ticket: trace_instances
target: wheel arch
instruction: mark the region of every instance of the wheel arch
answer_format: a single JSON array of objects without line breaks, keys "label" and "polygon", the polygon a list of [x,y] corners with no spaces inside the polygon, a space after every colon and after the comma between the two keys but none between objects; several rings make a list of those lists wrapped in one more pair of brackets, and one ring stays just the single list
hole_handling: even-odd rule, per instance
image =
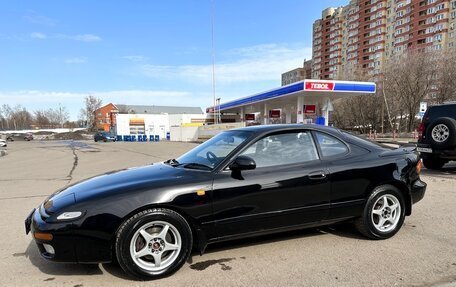
[{"label": "wheel arch", "polygon": [[204,232],[200,226],[193,217],[192,217],[180,208],[171,205],[163,204],[147,204],[149,205],[142,206],[130,212],[123,217],[115,231],[111,244],[111,248],[114,259],[115,257],[115,234],[117,234],[120,228],[124,222],[134,215],[140,212],[145,210],[157,208],[168,209],[177,213],[183,217],[188,224],[190,228],[192,235],[193,240],[194,248],[196,247],[200,254],[203,254],[205,249],[207,245],[207,238]]},{"label": "wheel arch", "polygon": [[393,180],[389,181],[383,182],[382,183],[375,186],[371,191],[371,193],[377,188],[381,186],[388,186],[388,185],[392,186],[396,188],[400,191],[404,198],[405,204],[405,215],[407,216],[411,215],[412,209],[412,201],[409,189],[405,183],[401,181]]}]

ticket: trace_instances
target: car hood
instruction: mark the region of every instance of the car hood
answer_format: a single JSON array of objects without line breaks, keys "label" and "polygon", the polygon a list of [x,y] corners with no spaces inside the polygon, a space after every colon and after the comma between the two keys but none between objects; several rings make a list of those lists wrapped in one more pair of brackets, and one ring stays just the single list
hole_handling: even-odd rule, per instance
[{"label": "car hood", "polygon": [[49,199],[61,198],[70,194],[74,194],[75,202],[77,203],[94,197],[100,199],[107,196],[111,196],[117,194],[124,194],[130,192],[135,192],[168,186],[171,182],[175,186],[178,181],[184,178],[192,177],[192,171],[174,167],[161,163],[151,165],[126,169],[110,172],[81,181],[74,184],[54,193]]}]

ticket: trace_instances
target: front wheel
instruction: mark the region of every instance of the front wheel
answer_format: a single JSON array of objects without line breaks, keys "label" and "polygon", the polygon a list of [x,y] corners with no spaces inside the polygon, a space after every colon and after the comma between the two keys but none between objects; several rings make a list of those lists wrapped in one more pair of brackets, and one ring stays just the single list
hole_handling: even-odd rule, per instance
[{"label": "front wheel", "polygon": [[396,187],[389,185],[385,185],[376,188],[369,197],[368,199],[362,215],[355,223],[355,225],[362,235],[372,239],[386,239],[391,237],[397,233],[403,224],[405,217],[405,202],[402,194]]},{"label": "front wheel", "polygon": [[190,255],[192,246],[192,235],[190,227],[184,218],[179,214],[171,210],[163,209],[151,209],[137,213],[122,224],[117,234],[116,243],[116,256],[119,263],[124,271],[134,276],[144,279],[157,279],[171,274],[178,270],[185,262]]}]

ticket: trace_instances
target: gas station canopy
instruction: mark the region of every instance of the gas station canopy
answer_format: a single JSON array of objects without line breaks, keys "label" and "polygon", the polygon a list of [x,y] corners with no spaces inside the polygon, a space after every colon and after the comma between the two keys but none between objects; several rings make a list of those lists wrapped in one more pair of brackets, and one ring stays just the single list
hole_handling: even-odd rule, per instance
[{"label": "gas station canopy", "polygon": [[[348,96],[363,94],[376,94],[376,84],[372,82],[340,81],[320,80],[306,80],[302,81],[251,96],[242,98],[221,104],[215,107],[215,112],[221,114],[222,121],[229,119],[232,121],[253,121],[260,124],[281,123],[311,123],[322,119],[325,125],[328,125],[329,112],[333,111],[332,101]],[[207,109],[207,113],[214,113],[214,106]]]}]

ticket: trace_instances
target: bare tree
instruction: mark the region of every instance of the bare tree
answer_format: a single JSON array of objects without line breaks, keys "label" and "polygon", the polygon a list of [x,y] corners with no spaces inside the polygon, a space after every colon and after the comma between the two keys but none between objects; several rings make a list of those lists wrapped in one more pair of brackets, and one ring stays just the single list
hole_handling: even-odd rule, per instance
[{"label": "bare tree", "polygon": [[65,106],[61,106],[59,103],[59,107],[56,110],[56,118],[59,125],[63,128],[66,121],[67,122],[69,119],[69,113]]},{"label": "bare tree", "polygon": [[389,99],[390,107],[394,107],[394,113],[400,115],[400,123],[404,118],[406,129],[409,133],[414,128],[416,119],[415,117],[418,112],[419,104],[426,96],[430,94],[435,78],[438,69],[436,65],[436,53],[426,52],[409,51],[390,60],[385,69],[384,74],[384,91]]},{"label": "bare tree", "polygon": [[17,105],[12,108],[8,107],[9,121],[10,122],[12,123],[12,127],[16,130],[21,129],[27,129],[31,127],[32,121],[32,115],[27,111],[25,107],[22,107],[21,105]]},{"label": "bare tree", "polygon": [[5,128],[7,129],[11,129],[10,123],[11,125],[12,110],[10,106],[6,104],[3,104],[2,109],[3,113],[5,117]]},{"label": "bare tree", "polygon": [[85,106],[84,108],[80,110],[80,113],[79,118],[84,122],[86,127],[90,128],[91,130],[95,129],[95,111],[100,108],[102,104],[102,100],[94,96],[90,95],[86,97],[85,96],[84,103],[85,101]]},{"label": "bare tree", "polygon": [[1,130],[4,130],[6,127],[6,119],[4,115],[3,109],[4,108],[0,107],[0,122]]},{"label": "bare tree", "polygon": [[443,103],[447,101],[456,100],[456,53],[448,51],[439,55],[437,63],[437,67],[438,67],[435,79],[435,92],[433,92],[434,97],[433,98],[434,102],[439,104]]},{"label": "bare tree", "polygon": [[[370,129],[377,130],[380,126],[382,110],[378,108],[382,103],[382,97],[378,94],[373,95],[355,95],[341,99],[335,103],[335,109],[333,116],[337,126],[346,129],[355,129],[363,133],[367,133]],[[354,67],[344,73],[343,78],[347,80],[366,81],[370,81],[374,79],[367,71],[361,67]]]},{"label": "bare tree", "polygon": [[46,110],[45,113],[46,118],[49,120],[49,124],[51,128],[54,128],[59,126],[59,116],[57,110],[52,108],[50,108]]},{"label": "bare tree", "polygon": [[417,115],[420,102],[425,100],[431,103],[441,103],[456,99],[456,53],[446,53],[433,51],[421,52],[412,50],[388,60],[381,73],[374,78],[370,76],[366,69],[359,67],[351,67],[345,70],[341,79],[361,81],[377,81],[377,96],[366,96],[348,97],[335,102],[335,111],[333,115],[338,126],[349,129],[357,128],[362,132],[368,132],[368,127],[378,131],[379,125],[382,130],[412,131],[418,123]]},{"label": "bare tree", "polygon": [[50,125],[50,121],[48,117],[47,116],[47,111],[43,110],[38,110],[34,111],[34,124],[40,128],[49,127]]}]

